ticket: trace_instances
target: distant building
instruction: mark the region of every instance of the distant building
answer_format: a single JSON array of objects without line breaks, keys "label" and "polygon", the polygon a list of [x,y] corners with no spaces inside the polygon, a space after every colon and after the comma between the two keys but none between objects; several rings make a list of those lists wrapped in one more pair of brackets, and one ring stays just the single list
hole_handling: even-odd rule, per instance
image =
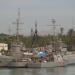
[{"label": "distant building", "polygon": [[0,43],[0,51],[3,50],[7,51],[8,49],[8,44],[2,43]]}]

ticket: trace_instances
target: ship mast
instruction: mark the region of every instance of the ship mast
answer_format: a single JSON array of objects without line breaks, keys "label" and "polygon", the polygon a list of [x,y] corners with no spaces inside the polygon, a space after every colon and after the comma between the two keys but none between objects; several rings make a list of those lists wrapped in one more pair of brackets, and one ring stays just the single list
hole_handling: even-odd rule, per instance
[{"label": "ship mast", "polygon": [[53,26],[53,52],[56,52],[56,44],[55,39],[56,41],[55,36],[56,35],[55,32],[56,26],[60,26],[55,24],[56,23],[55,19],[52,19],[51,23],[52,21],[52,25],[47,25],[49,26]]},{"label": "ship mast", "polygon": [[56,51],[55,44],[55,30],[56,26],[55,23],[56,23],[55,19],[52,19],[53,29],[53,51],[55,52]]},{"label": "ship mast", "polygon": [[35,21],[35,35],[37,38],[37,21]]},{"label": "ship mast", "polygon": [[37,25],[37,21],[35,21],[35,29],[34,33],[32,29],[31,33],[32,31],[32,48],[34,46],[38,46],[38,34]]},{"label": "ship mast", "polygon": [[13,23],[17,25],[16,32],[16,42],[19,43],[19,25],[24,23],[20,22],[20,7],[18,10],[18,16],[16,22],[17,23]]},{"label": "ship mast", "polygon": [[19,23],[20,19],[20,8],[18,12],[17,24],[17,29],[16,29],[17,31],[16,36],[18,42],[19,40],[19,25],[20,21]]}]

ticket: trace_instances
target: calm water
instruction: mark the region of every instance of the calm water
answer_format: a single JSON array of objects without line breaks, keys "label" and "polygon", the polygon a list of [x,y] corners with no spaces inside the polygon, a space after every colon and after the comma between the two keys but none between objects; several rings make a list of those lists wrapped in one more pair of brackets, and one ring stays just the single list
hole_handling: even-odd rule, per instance
[{"label": "calm water", "polygon": [[31,68],[27,69],[29,68],[25,68],[11,69],[0,69],[0,75],[75,75],[75,65],[73,66],[64,67],[52,68],[43,68],[39,69],[38,67],[38,69],[34,68],[34,69]]}]

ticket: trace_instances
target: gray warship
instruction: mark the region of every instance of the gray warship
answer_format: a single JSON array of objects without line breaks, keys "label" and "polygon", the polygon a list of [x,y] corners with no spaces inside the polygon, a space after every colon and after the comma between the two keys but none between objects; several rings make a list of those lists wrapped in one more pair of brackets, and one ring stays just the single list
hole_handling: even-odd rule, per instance
[{"label": "gray warship", "polygon": [[[8,67],[15,67],[13,68],[20,67],[35,68],[41,68],[56,67],[65,66],[69,64],[75,63],[75,61],[73,62],[71,61],[72,57],[69,61],[68,57],[70,57],[64,54],[63,53],[63,57],[61,53],[62,52],[56,52],[58,53],[54,52],[51,52],[52,56],[51,54],[51,57],[49,52],[47,56],[48,60],[44,60],[43,62],[42,60],[38,61],[40,60],[35,58],[37,58],[34,54],[34,52],[30,49],[28,50],[27,51],[27,47],[26,49],[22,42],[19,41],[19,22],[20,24],[19,19],[18,17],[17,22],[17,31],[16,38],[17,38],[15,43],[14,41],[11,45],[10,53],[10,57],[14,58],[9,62],[10,63],[5,65]],[[53,50],[55,50],[55,41],[52,43],[54,43],[53,46]],[[54,23],[52,24],[56,24],[55,23],[54,19],[52,22]],[[18,12],[18,16],[20,16],[20,12]],[[54,27],[53,26],[54,30],[55,31],[55,25],[52,25],[54,26]],[[50,57],[54,58],[52,59],[54,60],[50,60]],[[37,30],[35,30],[35,33],[37,33]],[[55,36],[55,32],[54,31],[54,37]],[[29,51],[30,50],[31,50],[31,52]],[[62,46],[61,48],[63,48]],[[37,25],[36,26],[37,28]]]}]

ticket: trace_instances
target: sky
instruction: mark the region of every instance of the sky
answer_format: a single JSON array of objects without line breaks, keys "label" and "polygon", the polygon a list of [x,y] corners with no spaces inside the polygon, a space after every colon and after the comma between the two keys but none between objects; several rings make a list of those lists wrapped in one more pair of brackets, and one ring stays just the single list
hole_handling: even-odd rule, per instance
[{"label": "sky", "polygon": [[[19,26],[20,35],[21,34],[26,35],[30,35],[31,29],[32,27],[34,30],[35,26],[35,21],[37,21],[38,34],[43,35],[45,35],[53,33],[52,26],[48,26],[48,25],[52,25],[51,20],[51,19],[55,19],[56,21],[56,25],[60,25],[61,26],[57,26],[56,29],[56,33],[59,33],[60,32],[60,28],[62,27],[64,28],[64,32],[65,34],[68,30],[68,29],[72,28],[75,29],[75,25],[74,27],[75,21],[74,23],[75,19],[75,0],[0,0],[0,33],[6,33],[15,34],[16,32],[16,24],[13,24],[14,21],[15,23],[18,16],[17,14],[18,12],[18,8],[20,8],[20,13],[21,13],[20,17],[20,21],[24,23],[24,24]],[[9,29],[11,30],[9,33]]]}]

